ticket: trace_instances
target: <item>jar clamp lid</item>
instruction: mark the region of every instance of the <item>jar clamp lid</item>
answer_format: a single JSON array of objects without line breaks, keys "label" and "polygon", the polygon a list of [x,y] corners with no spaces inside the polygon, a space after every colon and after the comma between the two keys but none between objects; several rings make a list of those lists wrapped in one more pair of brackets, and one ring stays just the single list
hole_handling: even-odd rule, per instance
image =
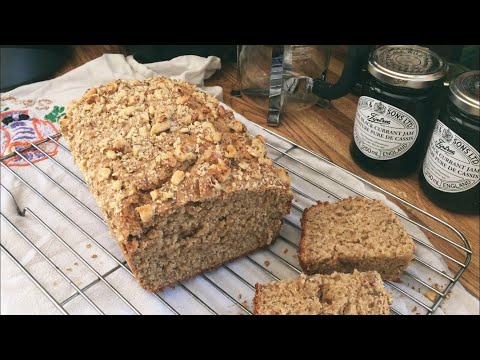
[{"label": "jar clamp lid", "polygon": [[443,81],[448,71],[448,64],[439,56],[429,49],[413,45],[386,45],[377,49],[369,55],[368,70],[371,75],[382,82],[395,86],[414,89],[423,89],[431,87]]},{"label": "jar clamp lid", "polygon": [[461,74],[450,83],[450,88],[449,97],[453,104],[454,104],[461,110],[476,117],[480,117],[480,71],[471,71]]}]

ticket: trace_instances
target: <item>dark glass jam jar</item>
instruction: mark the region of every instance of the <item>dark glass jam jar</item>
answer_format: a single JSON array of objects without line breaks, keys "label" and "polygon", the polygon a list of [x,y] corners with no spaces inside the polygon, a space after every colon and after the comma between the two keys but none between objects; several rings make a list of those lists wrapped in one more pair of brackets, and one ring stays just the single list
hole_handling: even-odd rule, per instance
[{"label": "dark glass jam jar", "polygon": [[404,176],[418,170],[425,153],[435,120],[438,116],[439,98],[443,89],[443,82],[448,70],[448,65],[437,55],[428,49],[416,46],[385,45],[370,53],[368,64],[368,74],[359,99],[355,120],[353,137],[350,147],[350,152],[355,162],[365,170],[378,176],[395,177]]},{"label": "dark glass jam jar", "polygon": [[436,123],[424,161],[422,171],[419,172],[419,180],[422,188],[429,198],[440,206],[454,211],[466,213],[479,213],[480,173],[480,89],[480,71],[471,71],[462,74],[450,83],[449,99],[442,108],[439,118]]}]

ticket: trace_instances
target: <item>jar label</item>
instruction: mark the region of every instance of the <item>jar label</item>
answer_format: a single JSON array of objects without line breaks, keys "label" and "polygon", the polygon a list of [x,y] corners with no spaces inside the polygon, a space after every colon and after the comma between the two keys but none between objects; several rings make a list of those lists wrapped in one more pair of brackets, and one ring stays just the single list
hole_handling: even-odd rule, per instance
[{"label": "jar label", "polygon": [[478,151],[466,141],[440,121],[437,120],[428,150],[423,165],[423,173],[425,178],[430,185],[436,189],[444,192],[455,193],[469,190],[478,184],[480,180],[480,155]]},{"label": "jar label", "polygon": [[419,128],[418,123],[414,117],[400,109],[371,97],[361,96],[359,99],[354,126],[354,141],[362,153],[371,158],[379,160],[390,160],[401,156],[411,148],[417,139]]}]

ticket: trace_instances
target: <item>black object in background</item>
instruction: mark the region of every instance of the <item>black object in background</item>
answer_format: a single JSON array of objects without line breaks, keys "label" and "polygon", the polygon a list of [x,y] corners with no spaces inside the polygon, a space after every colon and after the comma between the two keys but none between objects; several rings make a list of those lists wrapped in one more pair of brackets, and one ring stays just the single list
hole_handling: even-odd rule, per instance
[{"label": "black object in background", "polygon": [[480,107],[479,100],[480,70],[464,73],[449,83],[448,100],[444,101],[422,168],[419,172],[419,181],[422,189],[430,199],[439,206],[455,212],[476,214],[480,212],[479,154],[480,148]]},{"label": "black object in background", "polygon": [[413,45],[385,45],[372,52],[369,57],[366,80],[362,88],[354,124],[354,134],[350,146],[350,152],[353,160],[363,169],[377,176],[390,177],[403,177],[418,170],[425,155],[438,113],[444,87],[443,82],[448,70],[446,62],[435,53],[425,48]]},{"label": "black object in background", "polygon": [[236,45],[124,45],[139,63],[148,63],[169,60],[176,57],[186,55],[195,55],[204,57],[213,56],[217,56],[223,61],[236,61]]},{"label": "black object in background", "polygon": [[35,82],[47,79],[53,73],[64,64],[70,53],[70,48],[66,46],[32,45],[17,45],[3,46],[0,47],[0,91],[5,92],[21,85]]}]

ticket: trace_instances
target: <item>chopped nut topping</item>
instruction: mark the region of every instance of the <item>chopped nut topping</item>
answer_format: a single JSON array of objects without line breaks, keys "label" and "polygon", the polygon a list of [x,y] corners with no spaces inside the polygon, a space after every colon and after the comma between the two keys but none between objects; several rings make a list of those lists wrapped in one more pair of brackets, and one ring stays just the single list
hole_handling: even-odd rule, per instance
[{"label": "chopped nut topping", "polygon": [[64,117],[61,119],[60,119],[59,123],[61,127],[66,127],[68,124],[70,120],[69,118],[65,116],[66,117]]},{"label": "chopped nut topping", "polygon": [[202,160],[200,161],[208,161],[212,155],[212,151],[209,149],[207,149],[202,155],[200,159]]},{"label": "chopped nut topping", "polygon": [[153,124],[151,130],[150,128],[150,132],[152,135],[156,135],[169,129],[170,129],[171,125],[172,124],[168,121],[165,121],[165,122]]},{"label": "chopped nut topping", "polygon": [[281,180],[283,184],[288,185],[290,184],[290,178],[287,172],[282,168],[278,168],[276,169],[277,175],[278,175],[280,180]]},{"label": "chopped nut topping", "polygon": [[348,210],[352,210],[353,206],[351,205],[353,204],[345,203],[343,206],[344,209],[348,211]]},{"label": "chopped nut topping", "polygon": [[113,146],[113,150],[117,151],[118,152],[123,152],[127,144],[127,140],[122,137],[117,137],[114,141]]},{"label": "chopped nut topping", "polygon": [[100,168],[98,172],[98,179],[99,181],[103,181],[109,178],[109,177],[111,173],[111,169],[109,168]]},{"label": "chopped nut topping", "polygon": [[112,94],[117,91],[118,87],[117,83],[115,82],[111,82],[106,85],[106,91],[110,94]]},{"label": "chopped nut topping", "polygon": [[120,180],[116,180],[112,182],[112,188],[117,191],[121,190],[122,186],[122,181]]},{"label": "chopped nut topping", "polygon": [[[88,90],[82,98],[68,105],[66,115],[61,121],[61,130],[81,171],[84,175],[107,219],[117,240],[127,242],[131,234],[136,236],[146,229],[141,225],[151,220],[155,212],[165,211],[170,206],[180,206],[192,193],[201,200],[210,196],[217,191],[234,191],[248,189],[262,190],[288,183],[290,179],[286,173],[276,172],[270,159],[266,158],[265,139],[260,136],[253,138],[246,133],[246,127],[234,118],[232,111],[226,109],[215,99],[192,85],[175,80],[160,77],[143,80],[119,80]],[[137,209],[139,217],[131,217],[131,208]],[[142,205],[151,201],[151,205]]]},{"label": "chopped nut topping", "polygon": [[243,125],[242,123],[236,120],[232,120],[234,121],[230,122],[228,126],[233,130],[238,133],[242,132],[244,130]]},{"label": "chopped nut topping", "polygon": [[141,220],[144,223],[146,223],[152,220],[153,216],[154,213],[153,208],[150,204],[147,204],[136,208],[135,210],[139,213]]},{"label": "chopped nut topping", "polygon": [[211,122],[207,121],[201,123],[202,127],[202,128],[210,130],[211,132],[215,132],[215,128],[213,124]]},{"label": "chopped nut topping", "polygon": [[228,147],[227,148],[225,153],[225,157],[230,158],[235,158],[237,153],[236,149],[230,144],[226,146]]},{"label": "chopped nut topping", "polygon": [[257,158],[261,157],[261,153],[257,150],[255,148],[249,147],[248,148],[248,153]]},{"label": "chopped nut topping", "polygon": [[224,163],[219,159],[219,160],[218,164],[214,164],[209,166],[208,172],[215,177],[218,181],[222,183],[224,182],[230,177],[231,173],[231,169]]},{"label": "chopped nut topping", "polygon": [[98,98],[98,95],[94,94],[96,95],[91,96],[86,100],[87,104],[91,104],[95,103]]},{"label": "chopped nut topping", "polygon": [[206,134],[204,138],[206,138],[204,139],[210,142],[213,142],[213,140],[211,136],[207,134],[207,136]]},{"label": "chopped nut topping", "polygon": [[254,138],[252,141],[252,147],[256,149],[257,151],[265,153],[265,145],[262,141],[257,138]]},{"label": "chopped nut topping", "polygon": [[115,159],[116,157],[116,155],[114,151],[112,150],[108,150],[106,153],[107,158],[111,159]]},{"label": "chopped nut topping", "polygon": [[162,192],[162,200],[165,200],[170,199],[174,197],[174,194],[171,192]]},{"label": "chopped nut topping", "polygon": [[139,128],[139,132],[140,136],[145,137],[147,137],[149,135],[149,131],[147,127],[146,126],[142,126],[144,127]]},{"label": "chopped nut topping", "polygon": [[215,143],[217,143],[221,141],[222,137],[222,133],[220,132],[215,132],[212,136],[212,141]]},{"label": "chopped nut topping", "polygon": [[251,166],[248,163],[242,162],[243,163],[239,163],[238,165],[241,169],[246,170]]},{"label": "chopped nut topping", "polygon": [[138,156],[140,153],[142,149],[142,146],[140,145],[133,145],[132,150],[134,156]]},{"label": "chopped nut topping", "polygon": [[264,164],[270,166],[274,165],[273,164],[273,161],[270,159],[266,157],[262,158],[259,158],[258,161],[260,164]]},{"label": "chopped nut topping", "polygon": [[257,139],[263,143],[261,144],[265,144],[266,143],[265,138],[261,135],[260,134],[256,136],[256,140]]},{"label": "chopped nut topping", "polygon": [[123,117],[127,117],[132,115],[135,112],[136,108],[137,107],[131,106],[130,106],[126,108],[121,110],[119,114],[119,116]]},{"label": "chopped nut topping", "polygon": [[150,195],[153,201],[157,200],[159,197],[158,191],[156,190],[153,191],[152,192],[151,190]]},{"label": "chopped nut topping", "polygon": [[181,147],[180,145],[176,147],[174,151],[174,154],[177,159],[181,161],[186,161],[195,159],[197,157],[191,152],[183,152]]},{"label": "chopped nut topping", "polygon": [[185,173],[182,171],[179,170],[175,171],[171,178],[171,183],[174,185],[178,185],[181,183],[185,176]]},{"label": "chopped nut topping", "polygon": [[130,96],[128,99],[127,105],[129,105],[129,106],[137,104],[137,103],[139,99],[138,99],[134,96]]},{"label": "chopped nut topping", "polygon": [[87,169],[87,160],[83,159],[82,159],[79,164],[79,166],[82,171],[86,171]]},{"label": "chopped nut topping", "polygon": [[96,94],[97,94],[97,89],[95,88],[91,88],[84,94],[83,98],[86,99],[87,99]]},{"label": "chopped nut topping", "polygon": [[257,179],[262,179],[262,174],[259,172],[253,172],[251,175],[252,178]]},{"label": "chopped nut topping", "polygon": [[226,114],[224,107],[220,105],[219,107],[218,105],[218,112],[220,115],[220,116],[224,117]]},{"label": "chopped nut topping", "polygon": [[114,100],[116,103],[120,103],[120,102],[127,94],[125,90],[120,90],[122,91],[119,91],[115,94],[114,99]]}]

